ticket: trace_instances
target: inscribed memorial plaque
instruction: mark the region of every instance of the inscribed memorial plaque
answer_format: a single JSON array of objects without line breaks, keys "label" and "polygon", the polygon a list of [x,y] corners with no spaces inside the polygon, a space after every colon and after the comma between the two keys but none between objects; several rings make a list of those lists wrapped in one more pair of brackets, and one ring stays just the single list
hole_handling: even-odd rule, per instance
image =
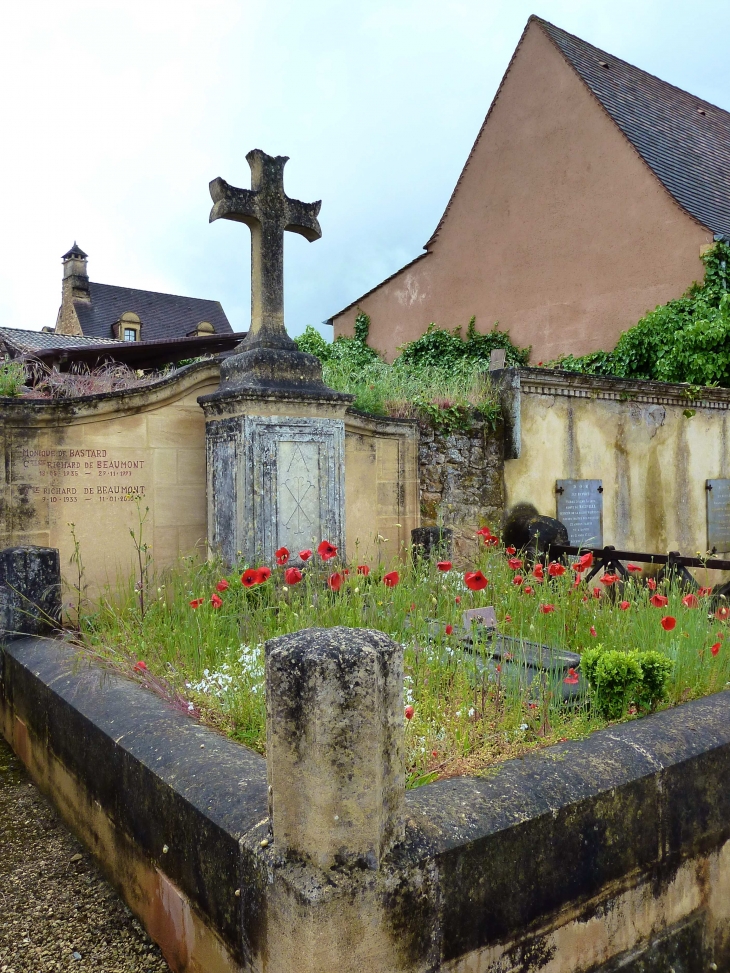
[{"label": "inscribed memorial plaque", "polygon": [[708,479],[706,483],[707,509],[707,551],[725,553],[730,552],[730,479]]},{"label": "inscribed memorial plaque", "polygon": [[568,532],[571,546],[596,547],[603,547],[602,497],[603,489],[601,480],[577,479],[566,479],[556,481],[557,505],[557,519],[564,524]]}]

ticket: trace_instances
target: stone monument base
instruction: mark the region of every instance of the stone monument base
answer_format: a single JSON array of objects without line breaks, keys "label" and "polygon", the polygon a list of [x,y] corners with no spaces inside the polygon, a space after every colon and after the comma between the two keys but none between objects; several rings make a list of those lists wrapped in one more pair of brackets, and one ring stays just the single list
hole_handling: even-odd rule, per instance
[{"label": "stone monument base", "polygon": [[303,549],[315,549],[323,538],[336,545],[343,557],[345,552],[345,435],[344,416],[352,397],[322,387],[309,389],[224,388],[199,400],[206,416],[209,545],[213,551],[220,553],[226,563],[274,563],[276,550],[286,546],[297,564],[296,554]]}]

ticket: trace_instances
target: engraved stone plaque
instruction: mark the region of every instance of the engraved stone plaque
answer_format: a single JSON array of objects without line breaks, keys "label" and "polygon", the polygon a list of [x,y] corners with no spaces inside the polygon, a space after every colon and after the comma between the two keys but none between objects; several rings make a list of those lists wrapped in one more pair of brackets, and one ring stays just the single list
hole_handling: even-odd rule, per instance
[{"label": "engraved stone plaque", "polygon": [[282,440],[277,445],[278,494],[277,498],[279,523],[278,542],[293,552],[317,545],[323,537],[320,513],[320,455],[319,443]]},{"label": "engraved stone plaque", "polygon": [[708,479],[706,483],[707,509],[707,550],[716,553],[725,553],[730,552],[730,479]]},{"label": "engraved stone plaque", "polygon": [[571,546],[603,547],[603,489],[601,480],[585,479],[566,479],[556,481],[557,507],[557,519],[563,523],[567,529]]}]

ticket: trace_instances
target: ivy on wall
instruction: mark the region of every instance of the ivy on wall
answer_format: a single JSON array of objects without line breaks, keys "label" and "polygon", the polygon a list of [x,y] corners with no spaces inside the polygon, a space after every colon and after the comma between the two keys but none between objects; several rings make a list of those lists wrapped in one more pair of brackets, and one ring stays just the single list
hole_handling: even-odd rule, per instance
[{"label": "ivy on wall", "polygon": [[568,371],[625,378],[664,381],[702,386],[717,385],[730,387],[730,293],[728,289],[728,262],[730,258],[730,244],[719,241],[701,257],[705,266],[704,281],[691,286],[683,297],[671,301],[646,314],[636,325],[622,333],[613,352],[600,351],[580,357],[564,356],[550,365]]}]

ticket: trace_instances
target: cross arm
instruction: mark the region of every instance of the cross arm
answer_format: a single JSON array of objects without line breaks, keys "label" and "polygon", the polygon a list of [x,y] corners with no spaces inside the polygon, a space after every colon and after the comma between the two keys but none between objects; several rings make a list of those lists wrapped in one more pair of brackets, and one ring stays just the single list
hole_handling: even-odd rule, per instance
[{"label": "cross arm", "polygon": [[313,203],[305,203],[295,199],[287,198],[286,221],[285,230],[296,232],[304,236],[310,243],[322,237],[322,232],[317,217],[321,207],[321,200]]},{"label": "cross arm", "polygon": [[224,218],[245,223],[251,225],[259,220],[256,207],[256,192],[251,190],[237,188],[228,184],[223,178],[219,177],[210,182],[209,187],[211,197],[214,203],[210,213],[209,222]]}]

